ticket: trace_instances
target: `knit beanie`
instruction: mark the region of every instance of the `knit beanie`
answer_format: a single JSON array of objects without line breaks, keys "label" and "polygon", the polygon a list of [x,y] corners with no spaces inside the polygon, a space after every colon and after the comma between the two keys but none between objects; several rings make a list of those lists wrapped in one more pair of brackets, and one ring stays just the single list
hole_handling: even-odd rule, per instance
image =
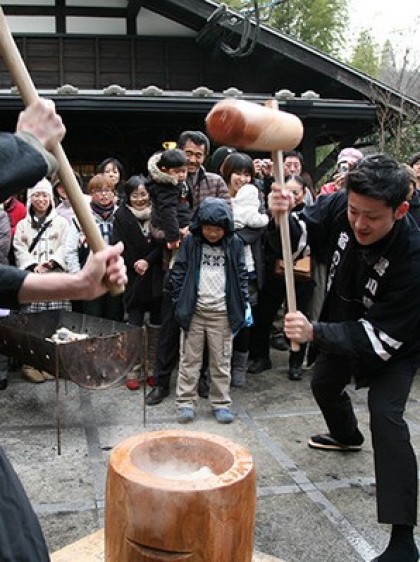
[{"label": "knit beanie", "polygon": [[355,148],[351,147],[347,148],[344,148],[339,154],[337,159],[337,163],[344,162],[350,162],[352,165],[363,158],[363,153],[359,150]]},{"label": "knit beanie", "polygon": [[31,188],[30,187],[27,191],[27,197],[28,205],[30,205],[30,200],[32,196],[36,193],[40,192],[47,193],[49,196],[52,203],[53,201],[53,190],[52,185],[48,179],[46,178],[41,179],[36,185]]}]

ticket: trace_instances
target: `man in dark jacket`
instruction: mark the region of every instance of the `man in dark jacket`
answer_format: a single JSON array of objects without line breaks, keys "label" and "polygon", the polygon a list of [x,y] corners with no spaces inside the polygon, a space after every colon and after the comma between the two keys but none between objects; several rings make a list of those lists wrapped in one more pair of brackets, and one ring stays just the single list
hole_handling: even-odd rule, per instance
[{"label": "man in dark jacket", "polygon": [[[380,562],[414,562],[418,560],[418,552],[413,536],[417,513],[417,465],[408,430],[403,414],[420,356],[420,233],[413,221],[407,218],[408,175],[406,170],[394,160],[383,155],[362,159],[346,178],[346,191],[319,198],[313,207],[306,208],[300,216],[307,228],[303,230],[296,219],[290,218],[292,243],[294,247],[299,236],[307,236],[313,254],[328,248],[330,259],[325,300],[319,322],[311,322],[300,312],[288,313],[285,318],[285,332],[290,339],[299,343],[310,342],[318,351],[312,382],[312,390],[326,421],[328,432],[310,437],[309,447],[326,451],[360,451],[364,440],[345,387],[354,379],[357,387],[368,386],[368,401],[376,477],[378,517],[380,523],[392,524],[391,538],[387,550],[374,560]],[[272,211],[276,214],[288,208],[286,192],[276,185],[272,199]],[[276,244],[276,237],[273,230],[271,243]]]}]

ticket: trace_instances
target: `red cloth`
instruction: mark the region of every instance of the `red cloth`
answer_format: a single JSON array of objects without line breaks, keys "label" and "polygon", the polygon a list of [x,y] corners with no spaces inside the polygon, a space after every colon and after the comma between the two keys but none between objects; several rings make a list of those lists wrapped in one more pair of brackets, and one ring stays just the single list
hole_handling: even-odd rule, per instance
[{"label": "red cloth", "polygon": [[26,217],[27,211],[26,207],[24,204],[14,197],[10,197],[9,199],[4,202],[4,209],[8,214],[11,227],[11,232],[12,236],[14,235],[17,223],[22,219]]},{"label": "red cloth", "polygon": [[335,183],[334,182],[330,182],[328,183],[323,185],[321,188],[319,193],[320,195],[329,194],[335,193],[339,189]]}]

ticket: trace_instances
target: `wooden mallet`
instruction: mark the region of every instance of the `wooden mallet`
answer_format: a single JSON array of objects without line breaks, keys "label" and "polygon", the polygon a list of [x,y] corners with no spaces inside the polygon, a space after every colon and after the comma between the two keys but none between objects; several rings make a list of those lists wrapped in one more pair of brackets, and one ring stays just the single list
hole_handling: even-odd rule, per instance
[{"label": "wooden mallet", "polygon": [[[250,150],[271,151],[274,167],[273,171],[276,182],[284,185],[283,150],[292,150],[299,144],[303,136],[303,126],[299,118],[292,114],[284,112],[278,110],[278,104],[275,99],[267,100],[264,106],[255,103],[234,99],[226,99],[217,103],[208,114],[206,120],[207,132],[214,142],[221,145],[228,145]],[[279,220],[285,277],[287,303],[288,311],[296,312],[296,300],[289,226],[287,213],[280,213]],[[298,351],[299,345],[295,342],[291,342],[292,351]]]},{"label": "wooden mallet", "polygon": [[[73,171],[61,144],[57,144],[52,151],[59,164],[59,174],[65,188],[67,195],[90,247],[94,253],[106,248],[106,244],[102,237],[86,199],[76,179]],[[36,89],[12,36],[2,8],[0,6],[0,51],[5,64],[9,71],[20,93],[23,102],[27,106],[37,101],[39,97]],[[108,283],[110,292],[115,295],[121,293],[124,289],[120,286]]]}]

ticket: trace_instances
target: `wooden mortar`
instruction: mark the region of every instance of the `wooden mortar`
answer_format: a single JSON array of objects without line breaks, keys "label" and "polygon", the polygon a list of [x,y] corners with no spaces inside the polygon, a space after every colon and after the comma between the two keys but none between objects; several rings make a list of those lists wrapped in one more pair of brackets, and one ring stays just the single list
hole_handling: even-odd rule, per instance
[{"label": "wooden mortar", "polygon": [[108,468],[105,511],[105,562],[182,562],[252,562],[253,548],[256,495],[256,481],[253,459],[245,448],[224,438],[210,434],[177,430],[167,430],[136,435],[122,442],[113,449]]}]

